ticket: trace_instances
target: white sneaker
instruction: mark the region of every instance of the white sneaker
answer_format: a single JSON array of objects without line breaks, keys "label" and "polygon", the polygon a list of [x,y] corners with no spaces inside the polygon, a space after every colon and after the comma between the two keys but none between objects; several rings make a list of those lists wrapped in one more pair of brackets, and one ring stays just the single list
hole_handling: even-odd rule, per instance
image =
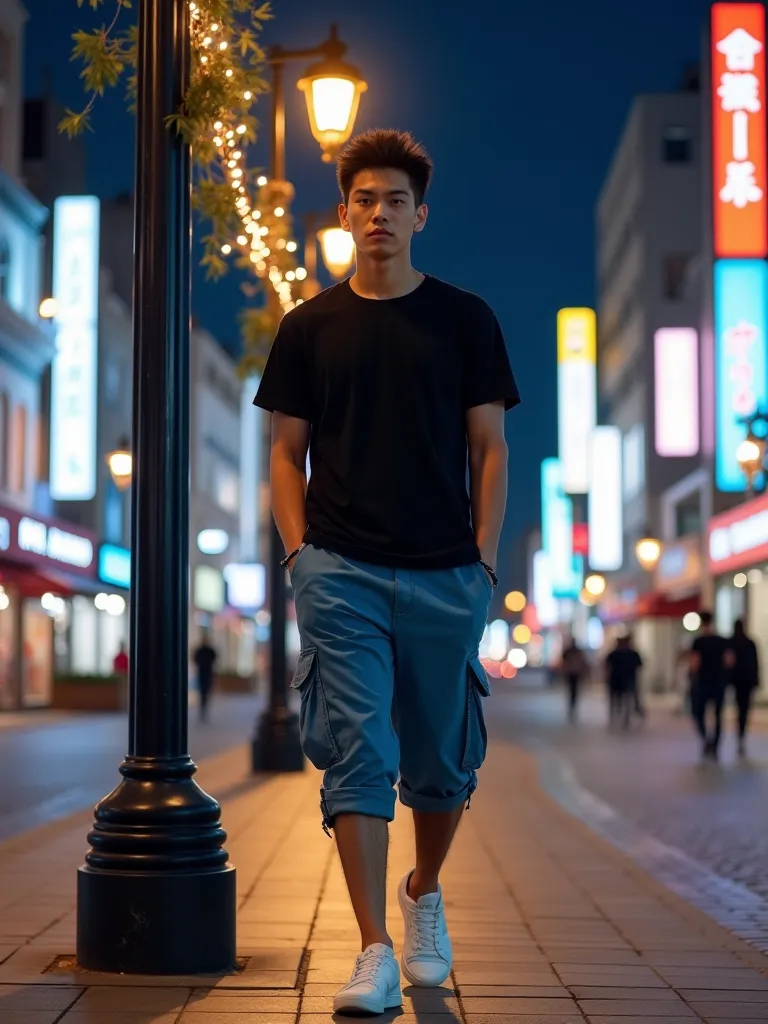
[{"label": "white sneaker", "polygon": [[415,903],[407,893],[410,873],[400,883],[398,897],[405,923],[405,937],[401,962],[404,975],[412,985],[426,987],[440,986],[448,977],[452,968],[452,948],[446,922],[441,889],[436,893],[424,895]]},{"label": "white sneaker", "polygon": [[334,1012],[341,1014],[381,1014],[388,1010],[402,1006],[402,997],[400,985],[400,971],[392,949],[384,944],[378,943],[370,946],[357,957],[351,980],[336,995],[334,1001]]}]

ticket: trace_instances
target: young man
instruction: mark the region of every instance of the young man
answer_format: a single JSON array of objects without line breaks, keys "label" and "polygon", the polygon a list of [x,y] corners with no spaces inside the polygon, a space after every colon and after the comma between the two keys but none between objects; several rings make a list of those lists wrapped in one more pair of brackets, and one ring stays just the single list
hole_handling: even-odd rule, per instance
[{"label": "young man", "polygon": [[733,654],[733,660],[730,681],[734,688],[738,713],[738,752],[740,757],[746,757],[745,741],[754,693],[759,687],[759,658],[755,642],[746,634],[744,620],[739,617],[734,624],[734,631],[730,643]]},{"label": "young man", "polygon": [[632,638],[627,634],[618,637],[615,649],[606,657],[606,669],[608,678],[609,698],[609,714],[611,724],[618,722],[627,730],[630,726],[632,714],[640,705],[638,691],[638,673],[642,670],[643,663],[639,654],[632,645]]},{"label": "young man", "polygon": [[[691,650],[690,663],[692,679],[692,710],[695,722],[702,741],[702,756],[717,761],[722,730],[722,717],[727,681],[727,671],[734,663],[733,652],[729,641],[715,633],[712,612],[701,611],[701,634],[694,640]],[[714,715],[714,730],[710,733],[707,723],[707,710],[712,704]]]},{"label": "young man", "polygon": [[[482,701],[490,690],[477,654],[496,577],[494,569],[506,502],[508,472],[503,413],[520,401],[502,335],[493,311],[480,298],[414,270],[410,256],[411,238],[427,224],[425,196],[433,164],[408,134],[378,130],[352,138],[339,157],[340,220],[355,240],[357,265],[355,275],[296,308],[282,320],[255,403],[273,414],[271,468],[273,510],[292,575],[302,648],[293,685],[301,691],[302,744],[308,759],[325,773],[321,795],[324,828],[333,827],[363,946],[351,979],[334,1000],[337,1013],[377,1013],[401,1005],[400,974],[385,920],[388,825],[394,815],[396,781],[401,801],[413,810],[416,836],[416,868],[400,883],[399,901],[406,922],[402,969],[412,985],[440,985],[451,972],[452,957],[438,876],[487,750]],[[312,468],[308,489],[305,470],[308,447]]]}]

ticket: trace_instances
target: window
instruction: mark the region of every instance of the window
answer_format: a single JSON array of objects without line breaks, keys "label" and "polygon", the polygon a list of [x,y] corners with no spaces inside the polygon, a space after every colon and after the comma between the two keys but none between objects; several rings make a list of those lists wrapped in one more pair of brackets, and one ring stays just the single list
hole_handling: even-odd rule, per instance
[{"label": "window", "polygon": [[23,133],[23,160],[43,160],[45,153],[44,135],[45,117],[45,102],[41,99],[31,99],[24,102]]},{"label": "window", "polygon": [[4,236],[0,236],[0,300],[7,301],[9,292],[10,282],[10,264],[11,260],[10,253],[10,248],[7,241]]},{"label": "window", "polygon": [[663,290],[664,298],[671,301],[678,301],[684,297],[686,289],[689,265],[691,261],[691,254],[677,252],[665,254],[663,266]]},{"label": "window", "polygon": [[23,494],[26,488],[27,423],[26,408],[22,405],[17,405],[13,415],[13,451],[11,489],[18,494]]},{"label": "window", "polygon": [[702,522],[699,494],[697,494],[677,505],[675,514],[676,516],[676,536],[681,537],[701,532]]},{"label": "window", "polygon": [[684,126],[668,126],[665,130],[663,138],[662,158],[665,163],[678,164],[686,164],[692,161],[692,143],[690,130]]}]

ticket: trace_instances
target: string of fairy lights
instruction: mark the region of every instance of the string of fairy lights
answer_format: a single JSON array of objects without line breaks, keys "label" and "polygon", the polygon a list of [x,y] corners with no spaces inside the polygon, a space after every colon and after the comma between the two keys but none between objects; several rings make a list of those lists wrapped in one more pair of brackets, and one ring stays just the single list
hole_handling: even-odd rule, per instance
[{"label": "string of fairy lights", "polygon": [[[288,208],[293,195],[293,187],[287,182],[270,181],[264,174],[256,179],[258,193],[249,198],[245,165],[246,124],[226,120],[224,113],[212,126],[212,141],[219,154],[221,172],[233,190],[235,208],[243,228],[234,239],[221,245],[222,256],[229,256],[236,250],[249,259],[257,276],[270,282],[285,313],[304,301],[293,293],[296,285],[307,278],[306,268],[297,265],[298,244],[291,236],[291,224]],[[213,56],[226,52],[230,45],[222,25],[206,21],[205,12],[192,0],[189,4],[193,45],[197,47],[202,65],[209,64]],[[247,102],[253,99],[251,91],[245,91],[243,97]],[[234,74],[233,68],[226,68],[224,74],[230,79]]]}]

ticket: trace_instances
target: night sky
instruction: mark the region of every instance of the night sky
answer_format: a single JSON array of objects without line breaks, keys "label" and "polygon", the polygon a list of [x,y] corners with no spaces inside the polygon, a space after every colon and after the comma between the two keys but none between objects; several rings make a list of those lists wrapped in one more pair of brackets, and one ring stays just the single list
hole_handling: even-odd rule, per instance
[{"label": "night sky", "polygon": [[[414,243],[414,266],[481,294],[494,306],[505,332],[524,403],[509,416],[510,492],[506,532],[510,538],[538,518],[540,460],[556,453],[555,315],[560,306],[594,304],[593,206],[634,94],[677,89],[685,63],[697,60],[709,0],[553,0],[549,2],[429,0],[276,0],[264,40],[292,48],[313,46],[325,39],[332,20],[349,48],[347,59],[361,69],[370,86],[362,100],[356,127],[395,127],[410,130],[427,146],[436,163],[427,230]],[[77,66],[69,63],[71,32],[99,21],[73,0],[24,0],[31,16],[27,28],[25,89],[28,95],[39,94],[47,68],[58,100],[78,110],[83,104]],[[333,168],[320,162],[320,151],[309,131],[303,97],[293,86],[305,67],[298,61],[288,77],[287,172],[297,189],[294,213],[326,209],[337,202]],[[117,94],[99,103],[88,140],[89,189],[103,198],[131,189],[133,170],[133,125]],[[214,286],[197,273],[193,297],[195,316],[229,347],[237,345],[236,311],[245,302],[236,273]],[[251,157],[252,165],[267,164],[267,132]],[[260,118],[268,122],[270,100],[266,96]]]}]

